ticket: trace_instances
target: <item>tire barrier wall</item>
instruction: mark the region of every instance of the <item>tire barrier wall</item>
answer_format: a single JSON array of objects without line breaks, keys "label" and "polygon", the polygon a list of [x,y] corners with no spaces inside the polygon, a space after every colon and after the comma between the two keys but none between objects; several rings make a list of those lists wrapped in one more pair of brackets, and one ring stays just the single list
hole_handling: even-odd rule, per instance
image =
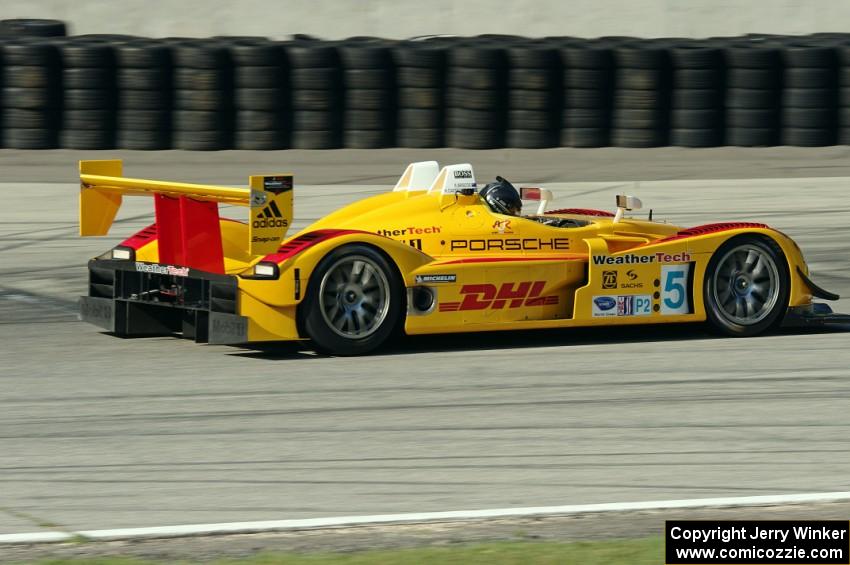
[{"label": "tire barrier wall", "polygon": [[414,42],[366,37],[327,42],[305,36],[282,42],[261,37],[151,38],[111,35],[64,36],[64,24],[47,20],[0,20],[0,144],[6,148],[246,150],[412,147],[492,148],[709,146],[820,146],[850,143],[850,34],[816,34],[804,36],[751,35],[702,39],[610,37],[586,39],[568,37],[526,38],[517,36],[437,37]]}]

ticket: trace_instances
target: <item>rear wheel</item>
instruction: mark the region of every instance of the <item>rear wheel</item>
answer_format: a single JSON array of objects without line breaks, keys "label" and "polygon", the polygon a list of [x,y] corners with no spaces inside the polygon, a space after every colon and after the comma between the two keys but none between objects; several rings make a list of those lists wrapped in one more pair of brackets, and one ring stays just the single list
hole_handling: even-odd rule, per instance
[{"label": "rear wheel", "polygon": [[790,279],[787,264],[782,251],[775,242],[766,238],[754,236],[740,236],[732,239],[721,246],[711,258],[705,275],[704,298],[707,317],[713,327],[723,333],[734,336],[750,336],[759,334],[780,323],[787,307],[790,289]]},{"label": "rear wheel", "polygon": [[403,284],[395,267],[379,252],[373,248],[362,245],[347,245],[334,250],[320,262],[310,278],[307,294],[301,308],[304,329],[319,351],[341,355],[357,355],[372,351],[385,342],[399,325],[403,307]]}]

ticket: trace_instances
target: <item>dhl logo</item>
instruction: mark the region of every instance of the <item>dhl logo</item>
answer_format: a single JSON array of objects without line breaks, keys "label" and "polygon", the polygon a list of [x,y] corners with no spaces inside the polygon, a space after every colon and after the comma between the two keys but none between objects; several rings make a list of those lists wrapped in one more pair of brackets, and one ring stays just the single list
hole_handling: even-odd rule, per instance
[{"label": "dhl logo", "polygon": [[504,283],[499,287],[492,284],[468,284],[461,287],[460,292],[465,297],[459,302],[444,302],[439,305],[439,311],[454,311],[513,308],[549,305],[558,304],[560,298],[556,295],[540,296],[545,285],[545,281],[525,281],[517,283]]}]

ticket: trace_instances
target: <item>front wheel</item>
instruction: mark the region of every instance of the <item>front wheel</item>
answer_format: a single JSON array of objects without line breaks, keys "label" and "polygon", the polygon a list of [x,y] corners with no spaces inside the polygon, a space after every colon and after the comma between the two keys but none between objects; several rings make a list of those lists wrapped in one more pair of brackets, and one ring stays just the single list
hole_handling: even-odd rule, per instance
[{"label": "front wheel", "polygon": [[728,241],[719,247],[710,260],[706,271],[704,289],[704,301],[708,320],[713,327],[723,333],[734,336],[750,336],[759,334],[780,323],[787,308],[790,290],[790,279],[787,263],[781,249],[774,241],[764,237],[752,236],[739,236]]},{"label": "front wheel", "polygon": [[305,332],[319,351],[341,355],[357,355],[372,351],[385,342],[399,325],[403,304],[403,285],[397,270],[380,252],[369,246],[353,244],[341,247],[328,254],[317,266],[310,278],[307,294],[300,308]]}]

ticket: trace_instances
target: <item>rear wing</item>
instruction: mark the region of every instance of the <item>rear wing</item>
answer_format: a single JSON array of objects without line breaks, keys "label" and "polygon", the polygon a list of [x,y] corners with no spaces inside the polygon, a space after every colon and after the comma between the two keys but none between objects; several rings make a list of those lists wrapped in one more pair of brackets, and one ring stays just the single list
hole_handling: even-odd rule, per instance
[{"label": "rear wing", "polygon": [[95,161],[80,161],[79,230],[81,236],[107,236],[124,196],[153,196],[154,200],[161,262],[175,263],[215,272],[223,272],[223,264],[218,202],[249,207],[248,235],[247,248],[250,254],[259,256],[275,252],[283,240],[293,217],[293,178],[292,174],[250,175],[248,188],[240,188],[129,178],[123,177],[122,160],[99,160]]}]

